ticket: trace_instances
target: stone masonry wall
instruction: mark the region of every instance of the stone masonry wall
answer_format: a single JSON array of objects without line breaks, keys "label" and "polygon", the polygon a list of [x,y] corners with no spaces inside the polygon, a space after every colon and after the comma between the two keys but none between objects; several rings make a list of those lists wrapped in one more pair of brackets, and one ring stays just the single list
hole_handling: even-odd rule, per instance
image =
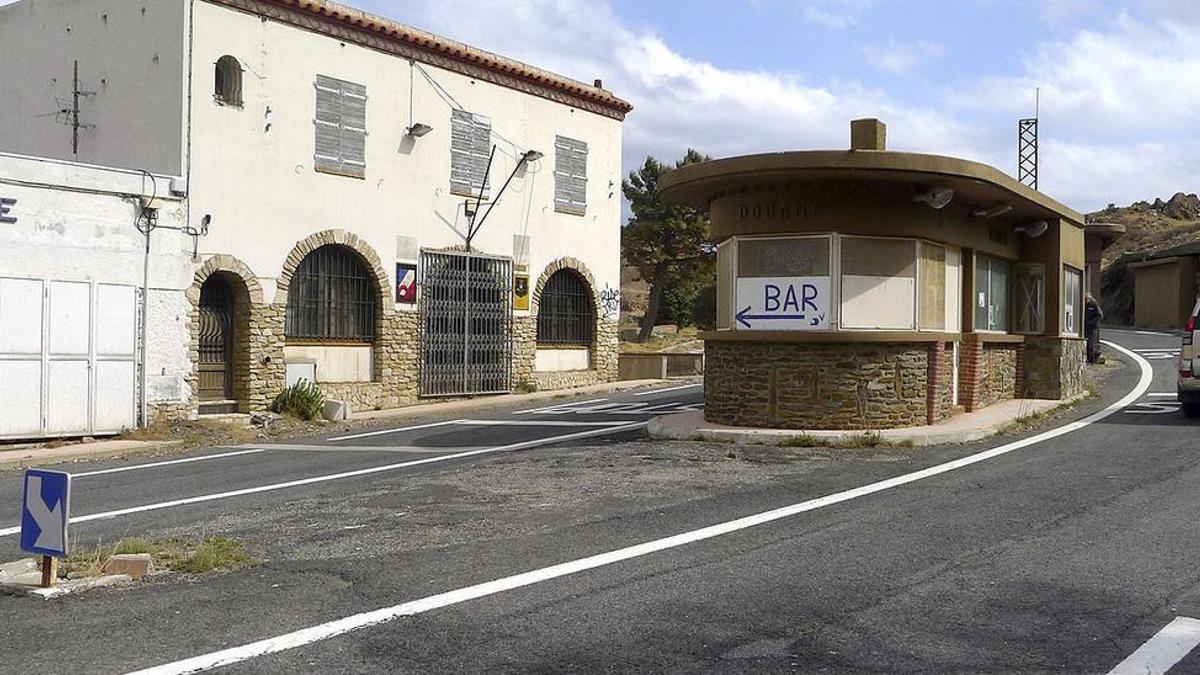
[{"label": "stone masonry wall", "polygon": [[1027,338],[1025,351],[1024,386],[1024,395],[1029,398],[1052,399],[1068,398],[1082,393],[1086,388],[1084,376],[1086,352],[1085,340],[1037,336]]},{"label": "stone masonry wall", "polygon": [[929,347],[922,343],[773,343],[711,340],[706,342],[707,363],[705,377],[706,419],[714,423],[742,426],[807,430],[863,430],[925,425],[928,421],[927,395]]},{"label": "stone masonry wall", "polygon": [[978,371],[977,400],[977,408],[983,408],[1005,400],[1011,400],[1017,396],[1017,344],[1000,344],[984,343]]}]

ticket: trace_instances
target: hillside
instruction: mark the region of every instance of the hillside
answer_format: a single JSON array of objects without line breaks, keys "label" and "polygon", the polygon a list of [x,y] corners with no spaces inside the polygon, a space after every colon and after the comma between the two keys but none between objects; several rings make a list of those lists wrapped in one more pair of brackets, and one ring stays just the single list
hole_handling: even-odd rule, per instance
[{"label": "hillside", "polygon": [[1127,229],[1126,235],[1105,252],[1104,263],[1106,267],[1127,253],[1134,251],[1140,252],[1181,244],[1200,238],[1200,198],[1195,194],[1178,193],[1168,200],[1157,199],[1153,202],[1141,201],[1126,207],[1111,205],[1105,209],[1087,215],[1088,222],[1110,222],[1125,225]]},{"label": "hillside", "polygon": [[1200,198],[1195,194],[1185,194],[1181,192],[1165,201],[1160,198],[1151,202],[1141,201],[1126,207],[1111,205],[1103,210],[1086,215],[1089,222],[1106,222],[1124,224],[1127,230],[1126,234],[1105,251],[1102,287],[1100,300],[1108,322],[1129,325],[1133,324],[1133,275],[1126,265],[1129,260],[1150,252],[1200,239]]}]

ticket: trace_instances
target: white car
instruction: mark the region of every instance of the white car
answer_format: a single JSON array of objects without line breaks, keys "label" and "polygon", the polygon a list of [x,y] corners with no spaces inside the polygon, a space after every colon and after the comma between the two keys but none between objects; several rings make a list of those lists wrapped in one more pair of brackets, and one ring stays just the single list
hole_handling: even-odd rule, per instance
[{"label": "white car", "polygon": [[1192,311],[1187,323],[1183,337],[1179,363],[1177,385],[1178,397],[1183,413],[1188,417],[1200,417],[1200,380],[1195,369],[1200,364],[1195,357],[1195,341],[1197,329],[1197,317],[1200,313],[1200,300],[1198,300]]}]

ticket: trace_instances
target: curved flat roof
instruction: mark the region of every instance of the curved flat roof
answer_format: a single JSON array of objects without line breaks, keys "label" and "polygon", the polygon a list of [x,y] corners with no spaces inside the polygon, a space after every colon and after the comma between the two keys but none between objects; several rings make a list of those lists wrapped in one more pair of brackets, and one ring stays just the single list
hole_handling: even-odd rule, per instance
[{"label": "curved flat roof", "polygon": [[826,180],[907,183],[923,188],[945,186],[954,190],[957,196],[982,206],[1003,202],[1012,206],[1011,217],[1061,219],[1082,228],[1085,220],[1082,214],[1027,186],[995,168],[981,163],[938,155],[885,151],[796,151],[731,157],[678,168],[664,175],[660,181],[660,193],[667,201],[706,210],[713,199],[728,193],[759,186]]}]

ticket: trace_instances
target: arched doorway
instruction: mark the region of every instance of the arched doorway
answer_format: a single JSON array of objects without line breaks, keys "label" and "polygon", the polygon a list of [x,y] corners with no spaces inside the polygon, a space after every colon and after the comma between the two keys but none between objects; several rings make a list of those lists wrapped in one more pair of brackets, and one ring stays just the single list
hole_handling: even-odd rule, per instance
[{"label": "arched doorway", "polygon": [[201,288],[199,310],[198,343],[199,348],[198,379],[198,395],[201,402],[233,402],[234,390],[233,366],[235,301],[233,289],[223,274],[214,274],[205,281]]}]

